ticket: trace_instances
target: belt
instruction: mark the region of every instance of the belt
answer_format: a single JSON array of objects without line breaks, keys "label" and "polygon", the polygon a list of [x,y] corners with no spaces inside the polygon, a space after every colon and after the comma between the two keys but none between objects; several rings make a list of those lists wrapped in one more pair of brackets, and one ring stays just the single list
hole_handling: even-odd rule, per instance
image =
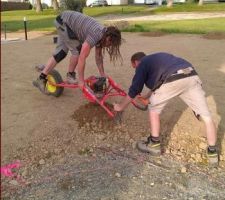
[{"label": "belt", "polygon": [[192,70],[188,72],[187,71],[186,72],[184,68],[183,73],[177,72],[179,73],[173,74],[165,80],[164,84],[167,83],[181,79],[192,76],[197,75],[198,75],[196,71],[192,68]]}]

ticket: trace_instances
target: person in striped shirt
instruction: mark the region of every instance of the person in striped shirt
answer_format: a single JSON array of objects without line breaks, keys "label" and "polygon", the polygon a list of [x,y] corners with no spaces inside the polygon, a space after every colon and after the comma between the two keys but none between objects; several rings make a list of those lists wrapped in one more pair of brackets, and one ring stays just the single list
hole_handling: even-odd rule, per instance
[{"label": "person in striped shirt", "polygon": [[[39,66],[39,70],[41,73],[37,80],[33,81],[33,85],[38,88],[41,92],[46,93],[46,89],[47,77],[48,73],[62,60],[66,57],[69,50],[71,53],[67,76],[67,82],[71,84],[78,84],[82,88],[84,84],[84,76],[85,64],[86,60],[89,55],[92,48],[95,47],[95,54],[96,64],[99,70],[100,76],[105,76],[104,68],[103,63],[103,54],[107,51],[110,57],[110,61],[114,62],[119,59],[122,60],[122,57],[120,53],[120,48],[122,40],[120,30],[114,26],[110,26],[106,27],[102,25],[92,18],[81,13],[73,11],[63,11],[60,15],[56,17],[55,24],[58,34],[57,45],[55,51],[48,61],[46,65]],[[78,74],[78,80],[76,77],[75,68]]]}]

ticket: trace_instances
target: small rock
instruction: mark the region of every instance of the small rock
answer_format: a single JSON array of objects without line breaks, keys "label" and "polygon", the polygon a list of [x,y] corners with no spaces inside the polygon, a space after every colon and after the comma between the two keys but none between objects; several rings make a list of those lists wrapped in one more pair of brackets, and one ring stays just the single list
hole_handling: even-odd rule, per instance
[{"label": "small rock", "polygon": [[131,138],[129,141],[130,144],[134,143],[134,140]]},{"label": "small rock", "polygon": [[24,177],[28,176],[28,174],[29,174],[27,169],[25,169],[22,173],[23,178]]},{"label": "small rock", "polygon": [[98,139],[100,140],[104,140],[105,139],[105,135],[98,135]]},{"label": "small rock", "polygon": [[125,149],[124,148],[120,148],[119,151],[123,152]]},{"label": "small rock", "polygon": [[149,186],[154,186],[154,182],[153,182],[149,184],[151,185]]},{"label": "small rock", "polygon": [[205,150],[207,148],[207,144],[203,142],[202,141],[199,145],[199,148]]},{"label": "small rock", "polygon": [[61,150],[57,148],[55,150],[54,148],[54,152],[56,155],[60,154]]},{"label": "small rock", "polygon": [[221,161],[225,161],[225,155],[220,155],[220,159]]},{"label": "small rock", "polygon": [[120,178],[121,176],[121,174],[117,172],[115,174],[116,177]]},{"label": "small rock", "polygon": [[195,158],[195,154],[191,154],[191,158]]},{"label": "small rock", "polygon": [[187,168],[186,167],[182,167],[181,169],[181,173],[186,173],[187,172]]},{"label": "small rock", "polygon": [[45,163],[44,159],[41,159],[39,162],[40,165],[44,165]]},{"label": "small rock", "polygon": [[170,153],[170,150],[168,149],[166,149],[165,153],[168,154]]},{"label": "small rock", "polygon": [[9,183],[16,186],[19,185],[17,181],[18,180],[11,180]]},{"label": "small rock", "polygon": [[136,149],[137,143],[135,140],[132,144],[132,148],[135,149]]},{"label": "small rock", "polygon": [[202,158],[201,154],[197,153],[196,155],[196,159],[197,161],[201,161],[202,159]]},{"label": "small rock", "polygon": [[113,139],[114,142],[117,142],[118,140],[117,136],[114,136]]},{"label": "small rock", "polygon": [[159,160],[155,161],[159,164],[162,164],[161,160]]}]

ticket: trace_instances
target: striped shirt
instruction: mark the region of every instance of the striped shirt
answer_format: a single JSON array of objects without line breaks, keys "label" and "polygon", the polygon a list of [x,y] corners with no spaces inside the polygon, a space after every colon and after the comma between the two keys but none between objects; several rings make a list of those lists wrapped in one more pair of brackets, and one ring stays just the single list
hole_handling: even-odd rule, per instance
[{"label": "striped shirt", "polygon": [[97,45],[100,41],[102,39],[103,35],[106,30],[106,28],[91,17],[85,15],[81,13],[73,11],[64,11],[61,15],[61,17],[63,21],[63,23],[67,24],[76,35],[79,41],[82,43],[85,41],[92,47]]}]

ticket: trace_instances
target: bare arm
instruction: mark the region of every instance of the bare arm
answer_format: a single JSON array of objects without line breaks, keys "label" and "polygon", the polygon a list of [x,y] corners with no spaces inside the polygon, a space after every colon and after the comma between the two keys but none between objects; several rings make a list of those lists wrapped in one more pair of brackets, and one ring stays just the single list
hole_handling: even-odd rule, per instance
[{"label": "bare arm", "polygon": [[101,76],[105,76],[103,64],[103,60],[102,49],[101,47],[96,47],[95,50],[95,56],[96,64],[98,68],[99,72]]},{"label": "bare arm", "polygon": [[90,45],[86,42],[84,42],[82,46],[81,52],[79,56],[78,62],[78,66],[77,69],[79,81],[79,85],[82,86],[84,85],[84,71],[85,67],[86,59],[87,58],[89,54],[91,49]]},{"label": "bare arm", "polygon": [[128,105],[132,100],[129,95],[127,95],[120,104],[114,104],[114,110],[120,112],[118,111],[123,111]]}]

